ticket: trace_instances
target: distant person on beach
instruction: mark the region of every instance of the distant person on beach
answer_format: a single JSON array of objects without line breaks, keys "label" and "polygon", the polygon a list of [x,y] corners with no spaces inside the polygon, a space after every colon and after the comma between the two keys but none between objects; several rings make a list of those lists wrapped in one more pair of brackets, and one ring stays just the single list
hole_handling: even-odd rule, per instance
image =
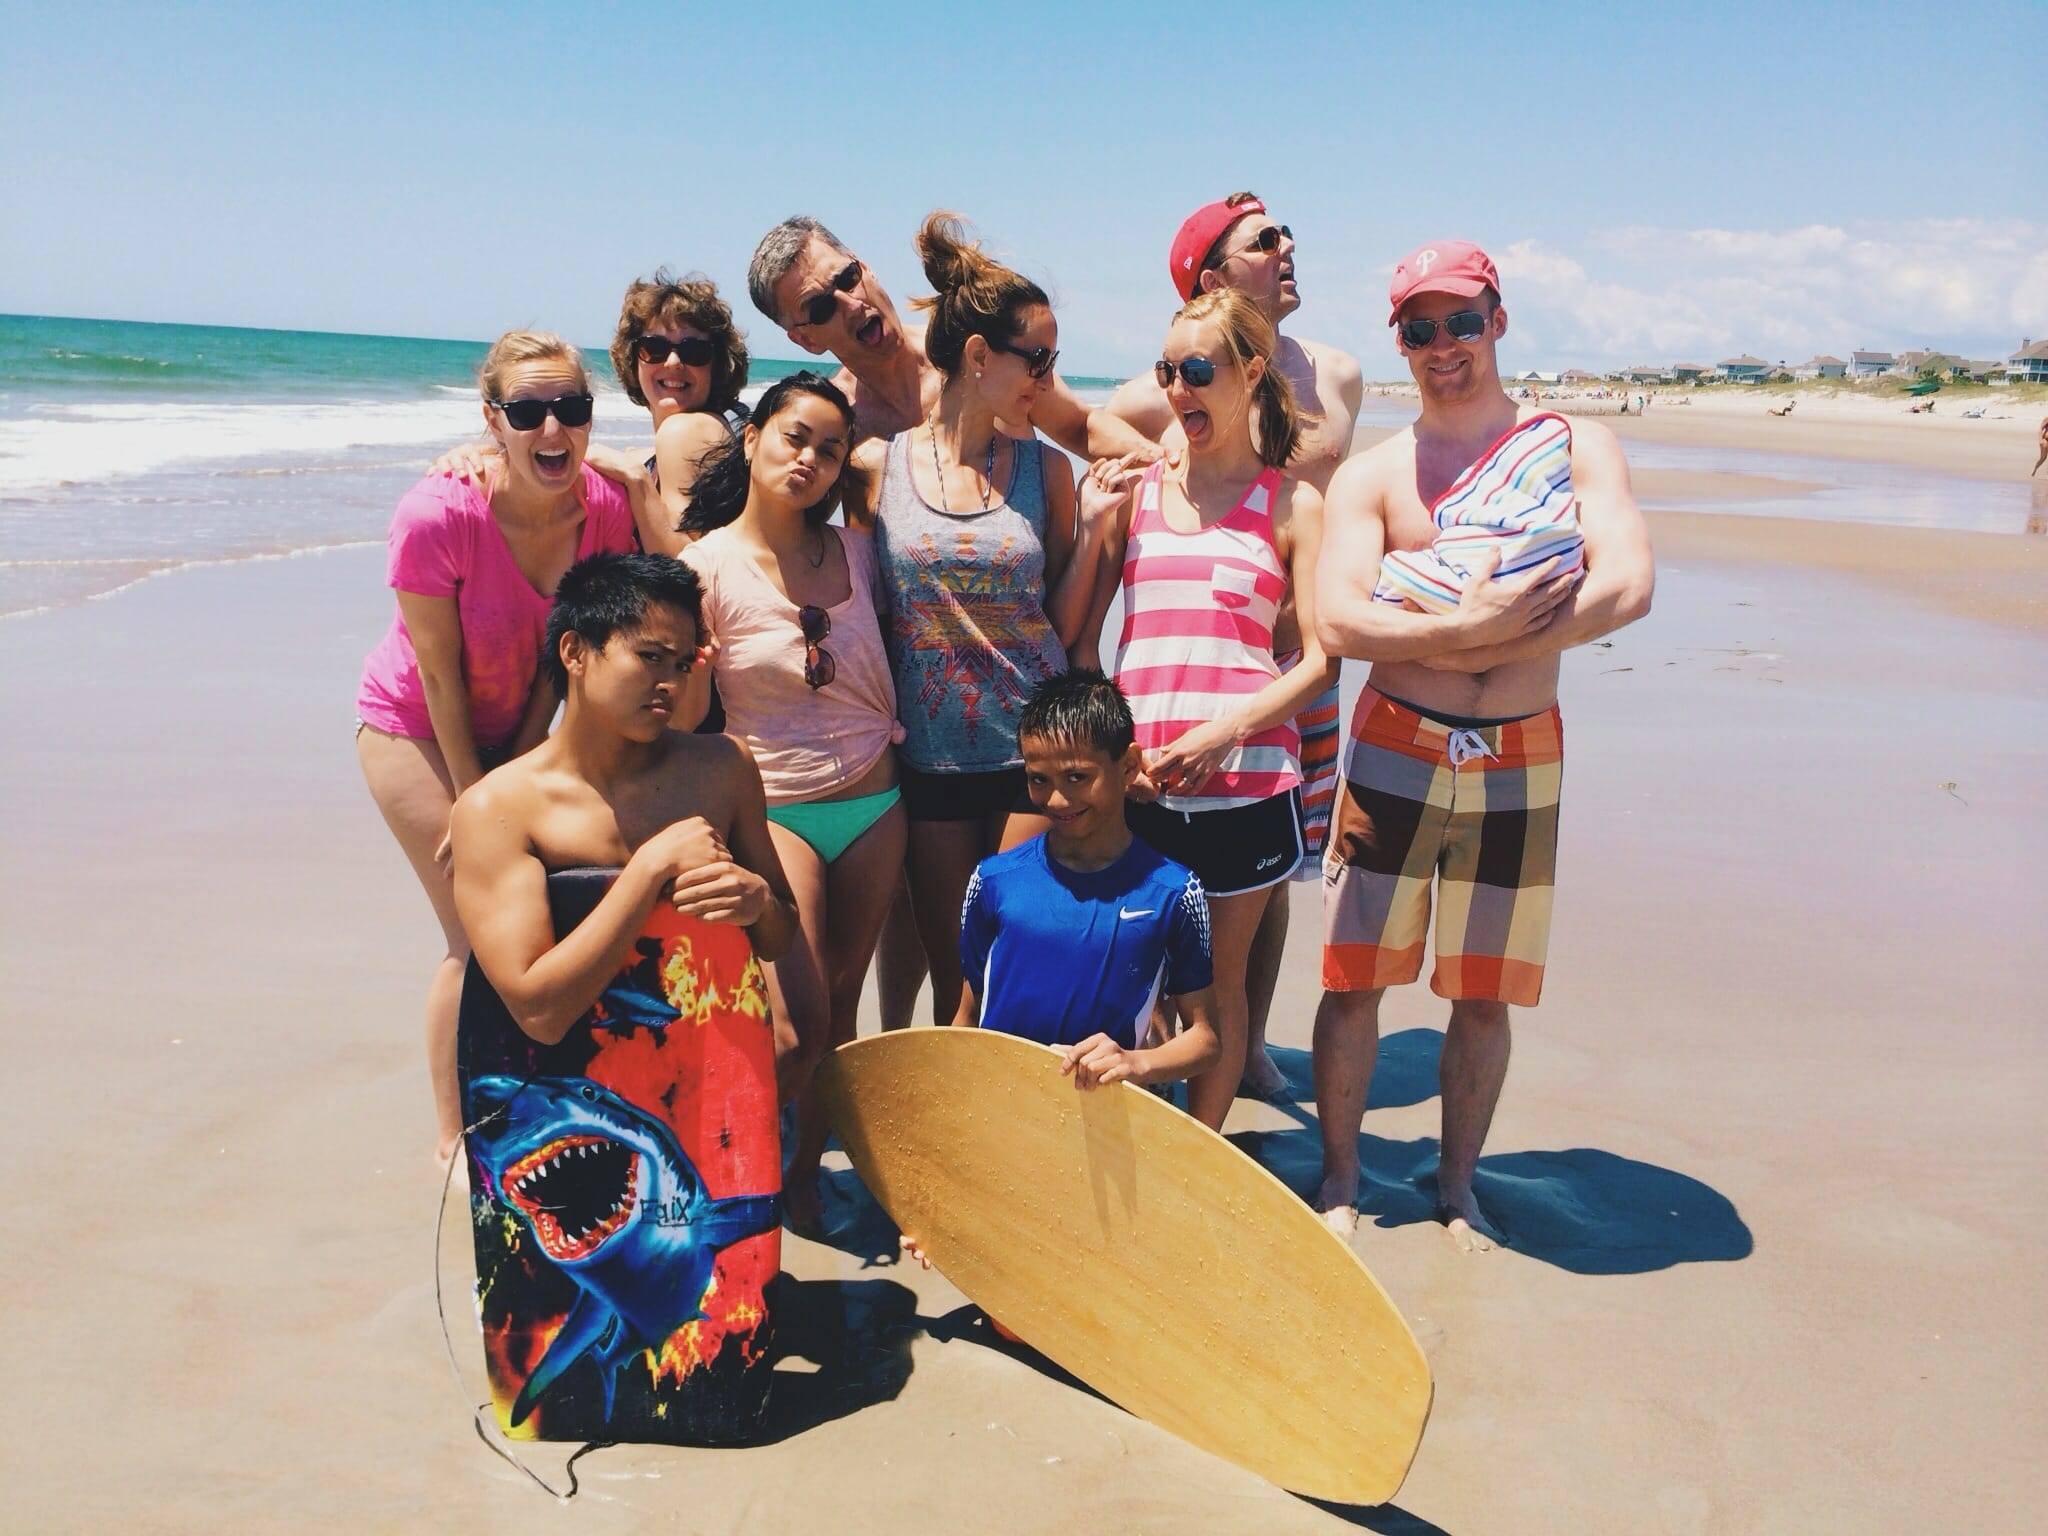
[{"label": "distant person on beach", "polygon": [[[1198,875],[1210,900],[1220,1053],[1215,1066],[1190,1082],[1190,1111],[1219,1130],[1242,1081],[1249,1017],[1248,958],[1266,908],[1301,862],[1303,840],[1298,716],[1333,676],[1312,626],[1321,499],[1313,486],[1284,472],[1297,444],[1292,388],[1273,367],[1277,334],[1256,303],[1230,288],[1199,293],[1175,316],[1154,371],[1172,405],[1185,447],[1175,461],[1152,463],[1118,514],[1115,546],[1122,551],[1123,620],[1116,677],[1131,704],[1146,771],[1128,815],[1135,834]],[[1303,655],[1284,669],[1273,636],[1290,589],[1302,620]]]},{"label": "distant person on beach", "polygon": [[910,824],[907,874],[916,929],[930,971],[933,1023],[951,1023],[959,1001],[958,934],[960,904],[973,870],[985,856],[1046,830],[1026,791],[1016,722],[1034,686],[1064,669],[1087,624],[1112,513],[1124,499],[1131,460],[1101,460],[1091,467],[1078,494],[1069,461],[1037,439],[1011,437],[1002,423],[1027,420],[1053,386],[1059,343],[1057,320],[1042,287],[988,255],[951,213],[934,212],[921,227],[917,248],[933,293],[922,346],[944,383],[924,421],[886,441],[869,440],[856,451],[863,500],[848,507],[849,524],[872,529],[890,619],[886,632],[904,738],[900,751],[903,797]]},{"label": "distant person on beach", "polygon": [[2048,463],[2048,416],[2044,416],[2039,428],[2038,435],[2039,452],[2036,463],[2030,473],[2030,478],[2039,471],[2044,463]]},{"label": "distant person on beach", "polygon": [[1415,424],[1343,466],[1331,483],[1316,619],[1330,652],[1373,663],[1352,718],[1344,778],[1326,864],[1325,997],[1315,1025],[1314,1066],[1324,1163],[1316,1205],[1339,1231],[1355,1230],[1360,1176],[1356,1143],[1377,1050],[1379,1002],[1385,989],[1420,977],[1433,885],[1437,888],[1436,961],[1430,987],[1452,1004],[1440,1065],[1443,1122],[1436,1211],[1464,1248],[1488,1248],[1499,1236],[1474,1196],[1473,1175],[1509,1064],[1509,1005],[1535,1006],[1542,988],[1554,876],[1563,730],[1556,703],[1560,653],[1634,621],[1648,611],[1653,585],[1652,553],[1617,439],[1593,419],[1568,423],[1569,478],[1583,541],[1584,577],[1559,577],[1552,562],[1503,580],[1489,554],[1451,613],[1429,613],[1374,599],[1375,583],[1388,550],[1424,551],[1441,532],[1430,510],[1459,485],[1482,497],[1508,493],[1531,453],[1550,451],[1555,415],[1518,408],[1501,389],[1494,349],[1508,325],[1495,266],[1475,245],[1445,240],[1419,248],[1395,268],[1389,320],[1421,395]]},{"label": "distant person on beach", "polygon": [[577,350],[548,332],[512,331],[493,343],[479,371],[484,422],[498,451],[480,484],[431,473],[401,499],[390,528],[388,577],[398,608],[390,629],[366,660],[357,698],[356,748],[370,791],[433,906],[447,946],[427,992],[427,1042],[441,1159],[452,1157],[462,1127],[454,1058],[457,1006],[469,944],[455,906],[449,874],[449,816],[454,800],[491,767],[522,754],[544,738],[558,699],[541,668],[542,645],[553,593],[564,571],[578,559],[636,548],[635,522],[626,492],[585,464],[593,405],[590,380]]},{"label": "distant person on beach", "polygon": [[[670,731],[668,722],[700,653],[698,579],[674,559],[637,554],[582,560],[563,576],[547,634],[546,665],[566,702],[561,727],[539,747],[467,788],[453,810],[454,901],[474,940],[478,963],[522,1030],[541,1043],[557,1043],[599,997],[658,901],[704,920],[746,928],[758,958],[773,962],[798,938],[797,911],[768,831],[761,781],[747,748],[729,737]],[[622,873],[594,910],[568,934],[556,937],[547,892],[548,873],[581,866],[621,866]],[[778,1030],[778,1064],[798,1045]]]},{"label": "distant person on beach", "polygon": [[[1362,372],[1355,357],[1330,343],[1304,340],[1279,331],[1301,305],[1294,264],[1296,244],[1290,227],[1275,220],[1255,193],[1244,190],[1195,210],[1179,227],[1169,251],[1169,275],[1183,304],[1200,292],[1230,289],[1250,299],[1280,335],[1273,366],[1294,391],[1302,433],[1287,471],[1321,492],[1350,453],[1363,394]],[[1321,853],[1336,792],[1339,701],[1335,674],[1327,691],[1309,703],[1296,723],[1301,736],[1305,853],[1295,878],[1319,881]],[[1265,1045],[1267,1021],[1286,945],[1289,905],[1284,895],[1269,902],[1249,961],[1250,1017],[1244,1088],[1257,1097],[1278,1097],[1288,1086]],[[1150,374],[1140,374],[1119,388],[1108,408],[1148,436],[1178,449],[1183,441],[1166,392]],[[1279,616],[1276,642],[1284,669],[1300,657],[1300,633],[1291,596]]]},{"label": "distant person on beach", "polygon": [[[887,906],[877,894],[895,890],[907,841],[894,744],[904,736],[879,616],[884,600],[873,538],[863,529],[831,527],[853,438],[852,410],[839,390],[816,373],[800,372],[769,386],[743,433],[704,457],[684,527],[694,540],[681,556],[703,582],[702,626],[728,713],[726,729],[750,750],[766,795],[769,832],[797,903],[802,942],[769,973],[771,1002],[811,1047],[799,1067],[856,1033],[858,1004]],[[807,1092],[799,1100],[797,1136],[785,1180],[786,1211],[793,1230],[814,1231],[822,1213],[817,1174],[828,1128],[821,1102]]]},{"label": "distant person on beach", "polygon": [[[1014,1034],[1063,1050],[1065,1071],[1084,1089],[1126,1080],[1145,1085],[1182,1080],[1213,1065],[1218,1053],[1208,902],[1195,874],[1134,837],[1126,822],[1126,798],[1144,768],[1130,709],[1118,687],[1094,669],[1074,669],[1039,684],[1020,717],[1019,736],[1031,801],[1051,823],[1043,835],[980,862],[969,884],[960,921],[960,960],[966,979],[956,1023]],[[1154,999],[1170,999],[1189,1025],[1160,1046],[1144,1046]]]},{"label": "distant person on beach", "polygon": [[[925,423],[936,409],[947,379],[926,353],[926,332],[906,327],[893,300],[873,271],[818,219],[801,215],[783,220],[761,237],[749,265],[748,282],[752,303],[796,345],[813,356],[832,355],[842,366],[834,381],[855,405],[857,430],[863,438],[888,439]],[[1004,434],[1028,439],[1036,428],[1077,458],[1133,454],[1141,461],[1157,455],[1159,448],[1103,407],[1086,407],[1054,371],[1031,401],[1029,421],[1002,421]],[[908,1026],[926,970],[907,895],[896,899],[884,931],[877,970],[880,1013],[885,1030]]]}]

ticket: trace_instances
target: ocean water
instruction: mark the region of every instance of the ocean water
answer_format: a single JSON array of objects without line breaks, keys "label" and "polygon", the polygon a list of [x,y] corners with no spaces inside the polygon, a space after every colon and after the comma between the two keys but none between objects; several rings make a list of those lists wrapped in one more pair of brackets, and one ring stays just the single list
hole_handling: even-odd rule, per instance
[{"label": "ocean water", "polygon": [[[85,600],[184,565],[293,556],[382,540],[396,500],[444,448],[477,435],[483,423],[473,375],[487,347],[481,342],[0,315],[0,617]],[[644,453],[651,442],[650,418],[619,389],[600,343],[583,346],[598,387],[593,441]],[[775,380],[816,362],[754,358],[749,398]],[[1069,376],[1078,390],[1104,397],[1116,380]]]},{"label": "ocean water", "polygon": [[[486,348],[481,342],[0,315],[0,616],[21,615],[110,594],[139,580],[192,564],[295,557],[382,540],[394,502],[445,447],[474,438],[483,424],[473,376]],[[1746,503],[1740,510],[2020,531],[2029,516],[2026,486],[1978,485],[1915,472],[1772,455],[1715,454],[1711,467],[1822,481],[1837,489],[1782,504]],[[598,382],[594,440],[625,451],[647,452],[650,419],[618,388],[600,344],[584,348]],[[1407,401],[1373,397],[1361,418],[1373,425],[1399,425],[1411,418]],[[750,394],[812,362],[754,358]],[[1118,379],[1068,375],[1083,399],[1105,400]],[[1687,452],[1642,444],[1631,456],[1647,466]]]}]

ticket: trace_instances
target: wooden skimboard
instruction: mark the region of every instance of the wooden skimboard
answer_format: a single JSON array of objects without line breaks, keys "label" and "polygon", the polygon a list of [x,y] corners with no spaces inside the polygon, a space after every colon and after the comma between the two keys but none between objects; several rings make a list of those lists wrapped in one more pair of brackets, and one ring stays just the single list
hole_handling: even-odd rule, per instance
[{"label": "wooden skimboard", "polygon": [[[759,1435],[770,1381],[767,1284],[780,1266],[780,1158],[772,1032],[761,968],[745,930],[682,916],[662,903],[593,1007],[553,1046],[524,1034],[474,960],[466,974],[458,1025],[458,1064],[471,1175],[471,1210],[487,1371],[500,1430],[517,1439],[741,1443]],[[589,869],[551,873],[547,886],[556,935],[566,935],[597,905],[618,871]]]},{"label": "wooden skimboard", "polygon": [[1426,1358],[1400,1313],[1356,1255],[1293,1192],[1218,1135],[1158,1097],[1126,1084],[1084,1092],[1060,1074],[1058,1052],[996,1031],[922,1028],[859,1039],[838,1048],[819,1073],[837,1132],[872,1194],[954,1285],[1034,1348],[1134,1414],[1296,1493],[1354,1504],[1384,1504],[1400,1487],[1418,1446],[1434,1395]]}]

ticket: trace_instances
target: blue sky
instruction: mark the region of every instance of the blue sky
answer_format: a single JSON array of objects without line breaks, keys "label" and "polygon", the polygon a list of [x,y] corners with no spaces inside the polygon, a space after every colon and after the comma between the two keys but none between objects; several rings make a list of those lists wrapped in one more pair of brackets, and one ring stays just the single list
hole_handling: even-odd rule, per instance
[{"label": "blue sky", "polygon": [[1415,243],[1452,234],[1481,241],[1501,263],[1512,325],[1505,358],[1512,366],[1804,356],[1815,350],[1942,345],[1989,357],[2048,330],[2048,124],[2041,4],[1391,6],[663,4],[44,5],[0,0],[1,310],[469,337],[528,323],[604,338],[626,280],[661,263],[708,272],[732,295],[762,356],[793,352],[744,302],[744,263],[761,231],[795,210],[821,216],[876,268],[902,302],[920,288],[908,240],[928,208],[952,205],[1056,293],[1068,368],[1123,373],[1152,357],[1172,306],[1164,253],[1179,218],[1200,201],[1251,186],[1298,232],[1302,333],[1352,347],[1377,377],[1394,372],[1382,301],[1387,270]]}]

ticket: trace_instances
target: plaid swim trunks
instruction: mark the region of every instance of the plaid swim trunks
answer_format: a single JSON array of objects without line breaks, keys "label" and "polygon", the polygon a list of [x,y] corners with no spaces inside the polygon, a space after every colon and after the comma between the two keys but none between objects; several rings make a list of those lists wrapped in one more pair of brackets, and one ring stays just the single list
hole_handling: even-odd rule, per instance
[{"label": "plaid swim trunks", "polygon": [[1358,700],[1325,861],[1324,987],[1335,992],[1367,990],[1416,981],[1421,972],[1434,881],[1437,907],[1432,991],[1448,999],[1485,999],[1532,1007],[1540,998],[1551,918],[1562,755],[1562,721],[1557,709],[1469,731],[1431,719],[1368,688]]}]

